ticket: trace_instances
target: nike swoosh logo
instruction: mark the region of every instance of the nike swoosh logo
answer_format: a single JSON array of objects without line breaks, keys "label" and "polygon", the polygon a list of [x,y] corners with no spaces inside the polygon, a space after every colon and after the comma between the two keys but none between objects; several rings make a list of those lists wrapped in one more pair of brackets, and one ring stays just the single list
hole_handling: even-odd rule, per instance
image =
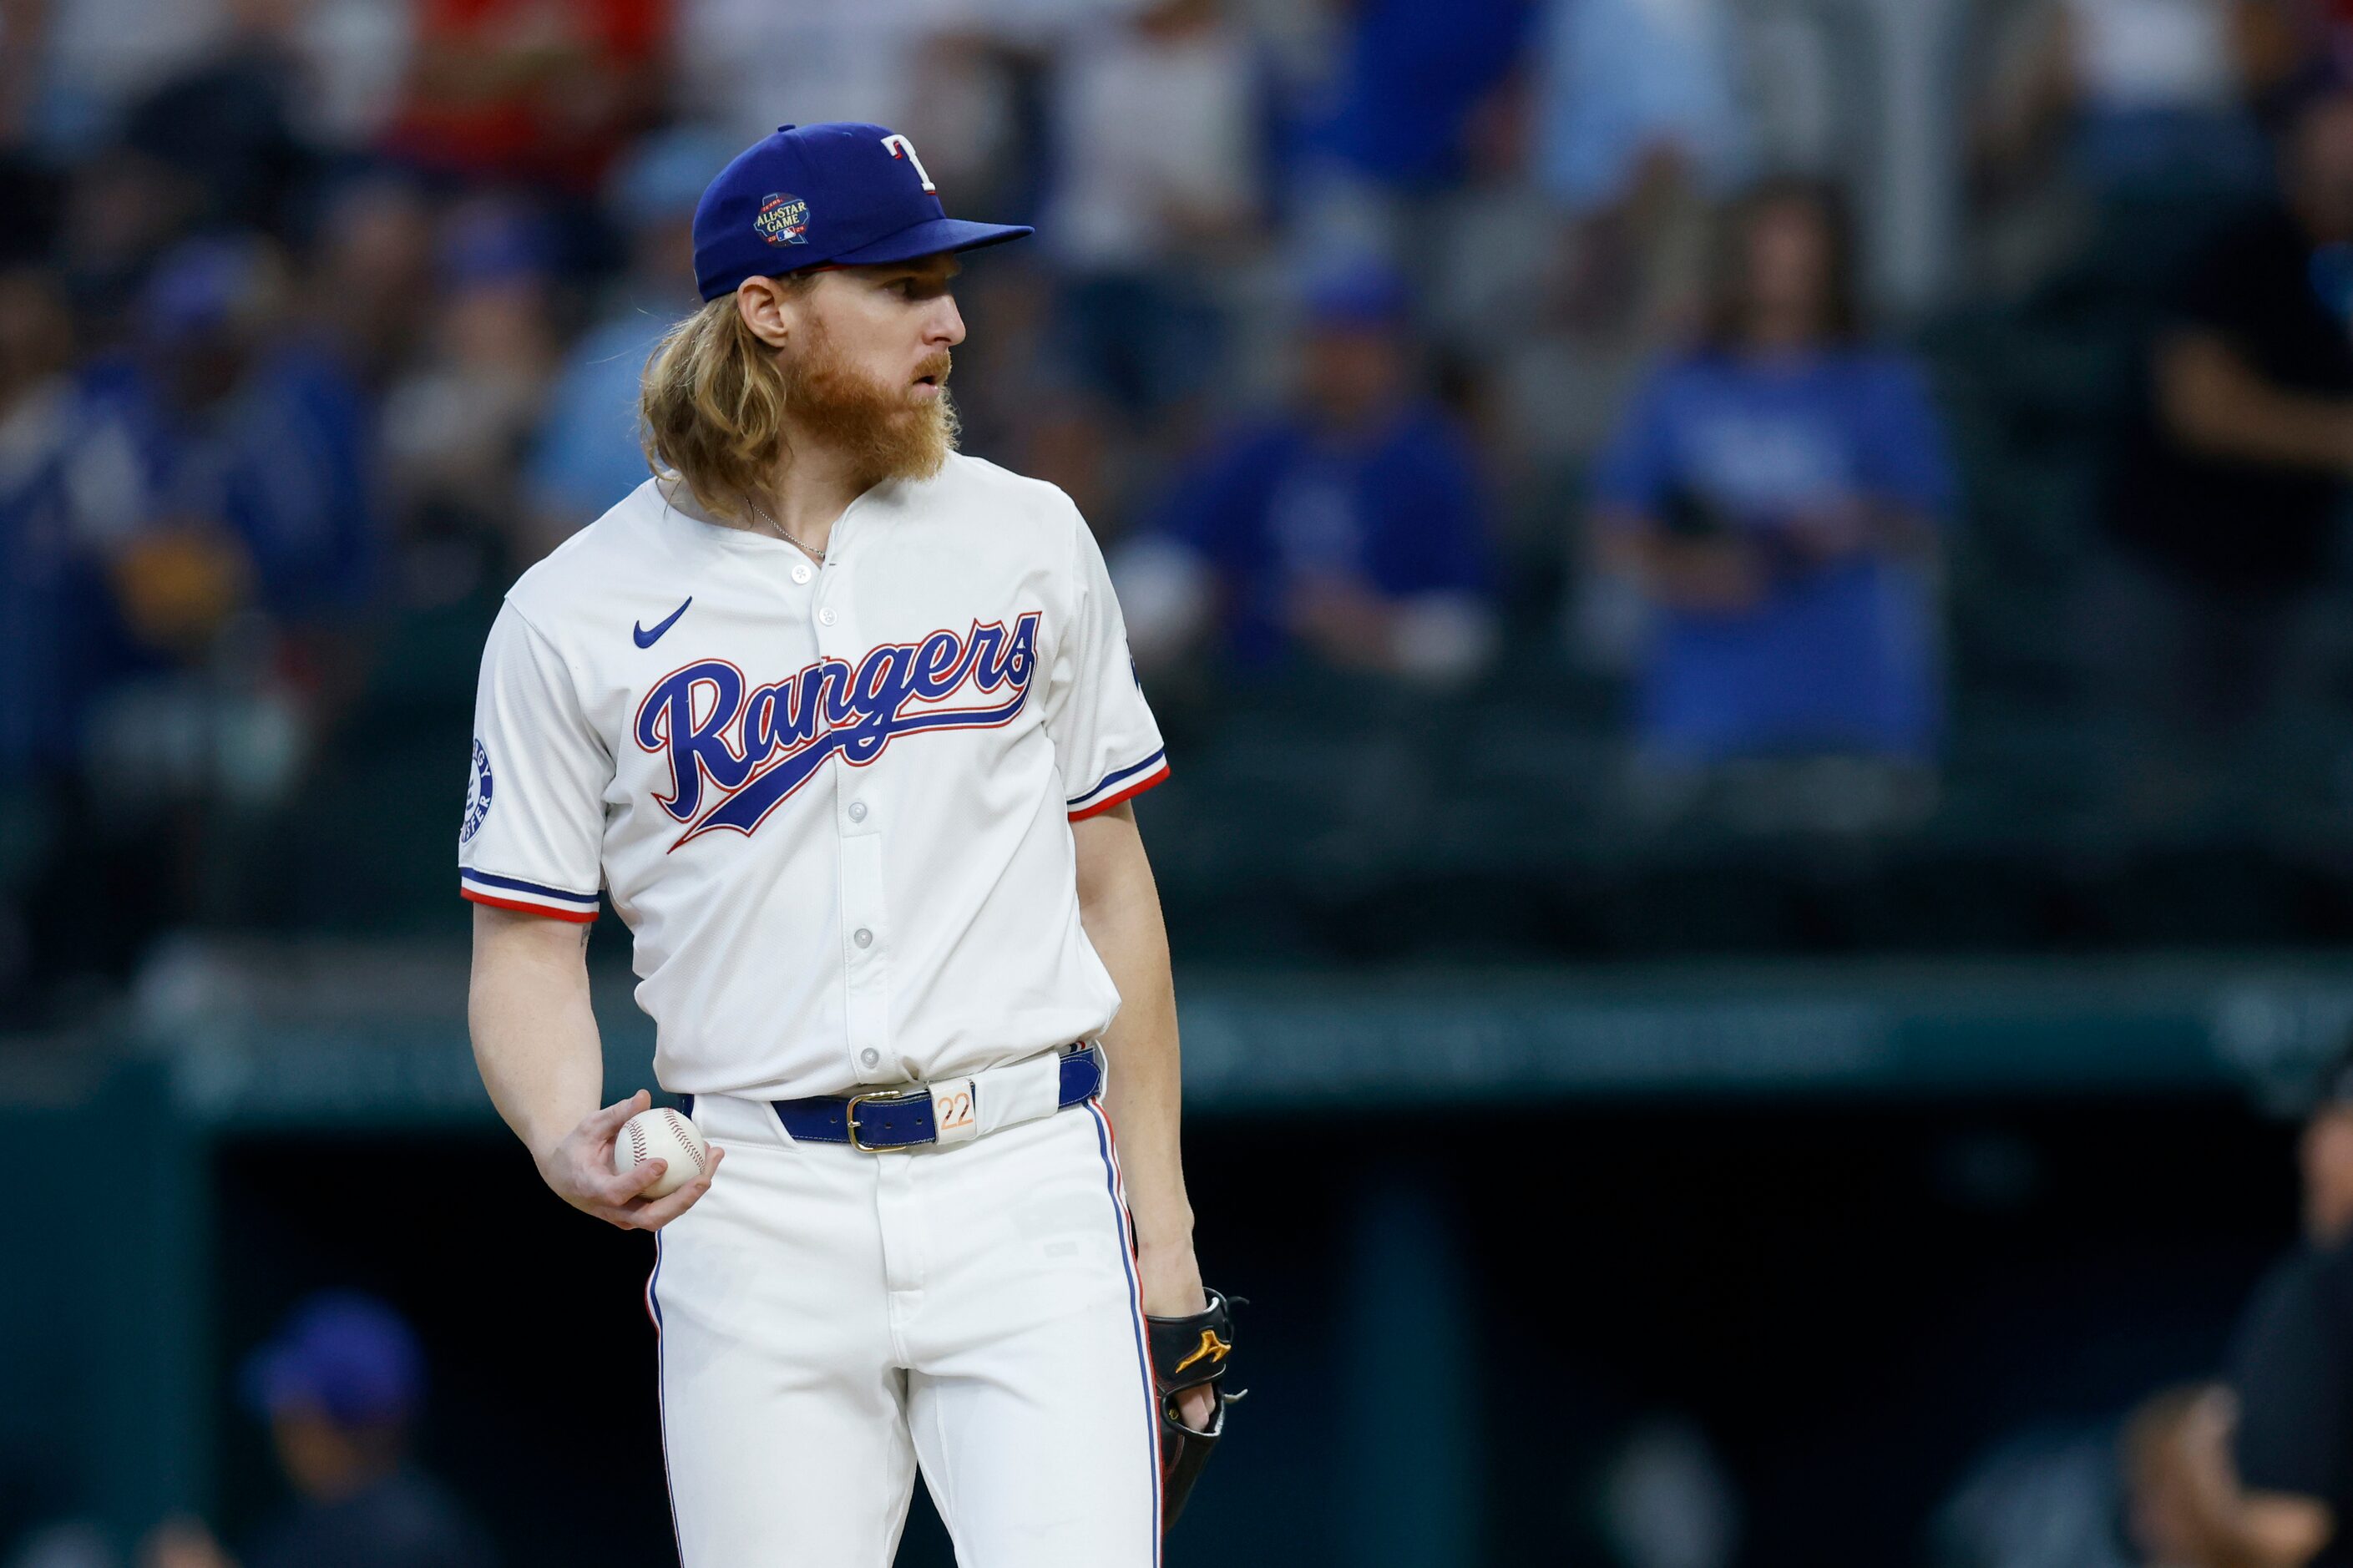
[{"label": "nike swoosh logo", "polygon": [[692,602],[691,595],[684,603],[649,631],[638,623],[633,623],[633,637],[638,648],[649,648],[681,618]]}]

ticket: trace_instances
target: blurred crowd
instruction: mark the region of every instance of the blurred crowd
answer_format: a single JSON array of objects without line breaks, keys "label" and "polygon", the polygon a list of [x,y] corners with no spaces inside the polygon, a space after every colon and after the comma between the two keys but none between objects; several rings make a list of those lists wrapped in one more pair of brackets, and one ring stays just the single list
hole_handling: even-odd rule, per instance
[{"label": "blurred crowd", "polygon": [[[1449,712],[1503,749],[1535,722],[1584,726],[1526,794],[1573,821],[1660,820],[1732,796],[1747,821],[1832,832],[1905,831],[1951,810],[1982,760],[2040,714],[2065,745],[2115,729],[2119,778],[2098,806],[2129,824],[2233,812],[2255,732],[2303,695],[2348,715],[2336,524],[2353,459],[2353,96],[2338,0],[1975,0],[1949,6],[1693,0],[0,0],[0,994],[69,1008],[174,924],[358,921],[403,899],[432,838],[399,825],[454,816],[478,639],[506,583],[645,478],[633,420],[638,368],[666,322],[692,305],[686,223],[704,182],[733,152],[786,121],[873,120],[911,135],[954,214],[1039,224],[1038,240],[978,258],[960,285],[973,332],[955,367],[967,450],[1065,487],[1105,542],[1145,680],[1200,758],[1258,701],[1285,714]],[[2316,772],[2332,810],[2353,790],[2352,725]],[[1894,41],[1933,15],[1929,76],[1907,75]],[[397,867],[352,869],[355,840],[398,844]],[[1598,764],[1626,786],[1567,802]]]},{"label": "blurred crowd", "polygon": [[2353,1560],[2353,1047],[2348,1047],[2319,1074],[2297,1143],[2302,1237],[2268,1268],[2242,1309],[2222,1361],[2206,1378],[2155,1391],[2116,1421],[2086,1430],[2040,1426],[2000,1444],[1971,1469],[1934,1521],[1932,1559],[1946,1568],[2327,1568]]}]

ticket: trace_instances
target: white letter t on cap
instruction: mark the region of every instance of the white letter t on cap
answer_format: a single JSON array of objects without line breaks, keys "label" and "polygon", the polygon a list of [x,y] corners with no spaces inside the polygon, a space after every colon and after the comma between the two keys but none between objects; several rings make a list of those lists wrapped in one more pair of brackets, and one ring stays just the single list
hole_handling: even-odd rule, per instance
[{"label": "white letter t on cap", "polygon": [[893,133],[881,138],[882,143],[894,158],[903,157],[911,163],[920,179],[923,190],[936,195],[936,188],[924,168],[911,141],[904,134]]}]

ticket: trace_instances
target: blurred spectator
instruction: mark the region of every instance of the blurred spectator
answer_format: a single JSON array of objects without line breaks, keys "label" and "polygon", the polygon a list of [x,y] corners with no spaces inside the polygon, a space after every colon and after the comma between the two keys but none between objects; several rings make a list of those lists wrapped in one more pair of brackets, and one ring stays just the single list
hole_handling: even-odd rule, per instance
[{"label": "blurred spectator", "polygon": [[354,153],[374,147],[397,108],[411,63],[417,6],[406,0],[282,0],[291,11],[285,26],[301,61],[290,107],[297,131],[311,145],[332,153]]},{"label": "blurred spectator", "polygon": [[2121,1530],[2127,1517],[2126,1478],[2113,1424],[2094,1428],[2040,1426],[2003,1437],[1973,1464],[1931,1519],[1931,1562],[1938,1568],[2192,1568],[2168,1557],[2142,1557]]},{"label": "blurred spectator", "polygon": [[1515,422],[1514,448],[1583,464],[1619,424],[1626,398],[1651,359],[1694,331],[1704,295],[1707,230],[1715,200],[1736,184],[1755,157],[1750,116],[1737,91],[1734,28],[1724,0],[1553,0],[1542,16],[1532,63],[1530,186],[1541,203],[1534,223],[1469,247],[1448,268],[1457,281],[1486,273],[1482,357],[1498,365],[1510,389],[1505,415]]},{"label": "blurred spectator", "polygon": [[2025,12],[2031,36],[1993,95],[1993,107],[1979,134],[1986,175],[1998,182],[2017,180],[2063,143],[2072,173],[2094,192],[2162,191],[2174,200],[2216,191],[2248,193],[2259,186],[2264,174],[2263,149],[2244,104],[2243,44],[2251,44],[2252,14],[2271,9],[2260,0],[2044,0]]},{"label": "blurred spectator", "polygon": [[1310,137],[1314,153],[1381,186],[1398,190],[1431,185],[1460,176],[1472,113],[1515,68],[1534,15],[1529,0],[1467,0],[1441,6],[1411,0],[1367,0],[1346,12],[1346,29],[1330,92],[1313,115]]},{"label": "blurred spectator", "polygon": [[135,321],[125,301],[142,283],[152,260],[189,222],[196,206],[195,192],[153,159],[123,147],[111,147],[76,165],[69,177],[57,255],[68,292],[85,330],[85,348],[92,351],[118,347],[132,332]]},{"label": "blurred spectator", "polygon": [[309,621],[364,604],[372,590],[377,546],[368,414],[353,382],[330,353],[290,331],[286,265],[273,247],[251,238],[191,240],[164,258],[141,302],[142,352],[105,361],[92,369],[93,392],[143,457],[147,502],[125,536],[110,541],[118,593],[132,627],[153,648],[195,657],[233,610],[249,599],[287,622]]},{"label": "blurred spectator", "polygon": [[1558,0],[1547,9],[1540,41],[1539,175],[1569,213],[1582,216],[1618,206],[1640,196],[1644,185],[1685,179],[1701,191],[1725,192],[1743,174],[1752,136],[1738,98],[1730,16],[1721,0]]},{"label": "blurred spectator", "polygon": [[660,108],[671,25],[670,0],[416,0],[415,53],[399,109],[385,134],[388,151],[434,174],[476,183],[528,182],[576,195],[593,192],[628,136],[652,121]]},{"label": "blurred spectator", "polygon": [[304,174],[309,157],[294,129],[294,109],[302,67],[294,29],[304,7],[300,0],[227,0],[226,36],[204,54],[131,105],[123,129],[124,143],[195,187],[197,221],[215,226],[261,226],[278,222],[295,182]]},{"label": "blurred spectator", "polygon": [[[382,123],[407,63],[411,4],[404,0],[13,0],[0,6],[0,93],[15,100],[26,134],[53,154],[80,155],[123,131],[126,116],[155,125],[173,105],[198,115],[227,109],[227,121],[177,120],[200,154],[235,144],[254,148],[253,132],[275,142],[287,132],[316,150],[339,151],[364,146]],[[31,82],[21,86],[8,79],[28,65]]]},{"label": "blurred spectator", "polygon": [[1546,31],[1537,137],[1539,178],[1570,219],[1559,301],[1567,325],[1583,335],[1603,339],[1650,338],[1662,329],[1685,331],[1703,280],[1705,222],[1711,201],[1732,188],[1750,158],[1750,133],[1736,93],[1729,19],[1720,0],[1562,0],[1552,7]]},{"label": "blurred spectator", "polygon": [[440,291],[424,356],[386,395],[383,437],[392,484],[411,537],[476,536],[495,545],[513,571],[535,558],[536,533],[525,519],[519,467],[541,422],[557,352],[550,309],[546,234],[531,212],[485,198],[455,208],[442,229],[438,270]]},{"label": "blurred spectator", "polygon": [[2215,1546],[2212,1561],[2281,1568],[2353,1563],[2353,1046],[2347,1047],[2324,1072],[2299,1144],[2304,1239],[2260,1284],[2239,1326],[2231,1357],[2229,1386],[2206,1397],[2183,1439],[2194,1482],[2188,1498],[2194,1529]]},{"label": "blurred spectator", "polygon": [[371,399],[382,396],[424,336],[432,304],[436,213],[423,192],[412,179],[382,173],[353,179],[330,191],[313,229],[307,307],[326,342]]},{"label": "blurred spectator", "polygon": [[0,0],[0,149],[12,153],[31,142],[42,87],[42,54],[48,7],[46,0]]},{"label": "blurred spectator", "polygon": [[[673,106],[680,114],[713,126],[740,150],[787,122],[812,123],[839,119],[906,128],[923,79],[925,47],[944,23],[940,9],[919,0],[865,0],[846,5],[835,0],[676,0],[678,73]],[[926,167],[935,161],[927,148]]]},{"label": "blurred spectator", "polygon": [[1404,286],[1393,273],[1368,263],[1336,276],[1313,290],[1294,411],[1230,431],[1169,488],[1153,533],[1121,552],[1120,590],[1136,657],[1145,666],[1168,663],[1214,627],[1238,663],[1261,667],[1298,653],[1337,666],[1450,684],[1477,673],[1494,646],[1486,513],[1472,460],[1458,434],[1421,392]]},{"label": "blurred spectator", "polygon": [[1975,1467],[1934,1520],[1932,1541],[1937,1568],[2260,1568],[2254,1561],[2236,1555],[2204,1530],[2198,1501],[2210,1468],[2201,1461],[2200,1431],[2212,1391],[2208,1384],[2186,1384],[2163,1390],[2139,1402],[2117,1426],[2035,1430],[2006,1440]]},{"label": "blurred spectator", "polygon": [[1132,414],[1150,414],[1219,382],[1223,327],[1209,290],[1249,248],[1259,211],[1258,68],[1248,35],[1223,16],[1219,0],[1157,0],[1132,16],[1111,19],[1079,33],[1063,50],[1056,77],[1054,131],[1060,162],[1058,194],[1041,229],[1069,276],[1063,305],[1074,365],[1087,384]]},{"label": "blurred spectator", "polygon": [[2327,573],[2353,457],[2353,91],[2335,86],[2315,96],[2292,121],[2284,154],[2284,203],[2248,218],[2215,243],[2179,293],[2150,352],[2147,408],[2118,466],[2109,506],[2110,531],[2124,549],[2095,628],[2115,668],[2116,689],[2153,722],[2193,742],[2212,742],[2264,716],[2296,654],[2297,616]]},{"label": "blurred spectator", "polygon": [[75,405],[69,321],[52,279],[38,268],[22,268],[0,274],[0,776],[13,782],[69,766],[78,754],[79,710],[94,660],[80,641],[90,624],[85,533],[77,514],[74,466]]},{"label": "blurred spectator", "polygon": [[1799,181],[1764,184],[1726,216],[1706,342],[1653,375],[1599,466],[1594,487],[1594,527],[1602,561],[1632,575],[1651,607],[1638,696],[1641,745],[1654,761],[1698,764],[1742,756],[1840,752],[1926,761],[1934,755],[1942,720],[1933,584],[1936,528],[1952,491],[1942,437],[1917,369],[1900,357],[1869,348],[1859,321],[1852,247],[1841,205],[1831,192]]},{"label": "blurred spectator", "polygon": [[100,358],[81,377],[75,465],[104,479],[85,491],[87,546],[102,566],[124,653],[90,702],[78,804],[92,826],[88,850],[110,910],[97,946],[109,968],[128,963],[160,924],[201,914],[218,921],[251,917],[243,889],[259,885],[259,859],[233,836],[282,804],[344,698],[364,653],[380,547],[368,409],[333,354],[291,324],[284,261],[272,246],[250,237],[190,240],[165,255],[137,303],[138,346]]},{"label": "blurred spectator", "polygon": [[1546,22],[1536,124],[1536,169],[1544,187],[1570,220],[1556,292],[1563,325],[1588,342],[1588,352],[1658,345],[1663,332],[1688,332],[1700,297],[1710,204],[1738,183],[1751,157],[1751,134],[1736,89],[1731,26],[1722,0],[1556,0]]},{"label": "blurred spectator", "polygon": [[[357,1293],[325,1292],[298,1306],[275,1342],[255,1352],[245,1367],[245,1396],[269,1426],[278,1461],[297,1500],[241,1554],[242,1568],[490,1568],[498,1559],[488,1540],[454,1497],[408,1462],[410,1431],[424,1391],[424,1357],[410,1328],[389,1306]],[[183,1520],[161,1528],[146,1545],[143,1568],[239,1568],[200,1523]]]},{"label": "blurred spectator", "polygon": [[535,435],[528,478],[530,515],[539,534],[520,553],[530,561],[625,497],[648,477],[638,412],[638,382],[652,348],[673,321],[695,308],[691,225],[694,207],[710,179],[740,150],[708,133],[675,130],[644,140],[616,169],[607,192],[607,208],[628,237],[628,266],[597,319],[570,348]]},{"label": "blurred spectator", "polygon": [[47,25],[21,39],[14,28],[6,43],[12,55],[21,48],[37,51],[44,65],[45,86],[35,117],[40,141],[66,152],[86,152],[115,129],[124,105],[194,59],[220,34],[224,8],[219,0],[185,0],[161,5],[150,0],[75,0],[70,4],[50,4],[37,20]]},{"label": "blurred spectator", "polygon": [[[30,1005],[37,980],[57,979],[104,963],[88,923],[106,901],[89,893],[90,842],[77,789],[90,702],[120,657],[93,539],[133,493],[120,468],[128,456],[91,441],[70,363],[71,337],[65,304],[51,276],[35,268],[0,272],[0,1005]],[[67,850],[78,844],[85,857],[80,878],[65,870]]]},{"label": "blurred spectator", "polygon": [[2222,1567],[2206,1552],[2189,1499],[2196,1482],[2187,1470],[2189,1454],[2185,1441],[2207,1390],[2198,1384],[2166,1389],[2142,1402],[2126,1420],[2117,1446],[2123,1491],[2125,1531],[2140,1563],[2190,1568]]}]

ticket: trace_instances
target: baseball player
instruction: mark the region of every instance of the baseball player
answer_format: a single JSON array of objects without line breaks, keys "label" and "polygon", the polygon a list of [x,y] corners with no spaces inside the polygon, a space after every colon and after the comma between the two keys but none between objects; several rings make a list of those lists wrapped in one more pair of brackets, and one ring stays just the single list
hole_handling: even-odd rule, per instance
[{"label": "baseball player", "polygon": [[[956,453],[947,374],[965,329],[951,290],[958,253],[1032,232],[949,218],[908,138],[871,124],[784,127],[733,161],[705,192],[692,226],[702,309],[670,331],[646,370],[642,403],[655,476],[517,582],[487,641],[460,850],[462,894],[476,904],[471,1035],[489,1091],[559,1197],[620,1227],[660,1231],[648,1303],[658,1326],[665,1449],[681,1556],[688,1568],[889,1563],[918,1465],[966,1568],[1145,1568],[1222,1422],[1230,1320],[1198,1276],[1178,1150],[1178,1040],[1163,919],[1129,801],[1168,773],[1097,545],[1061,491]],[[597,1109],[602,1064],[583,956],[601,891],[632,931],[638,1000],[658,1023],[657,1079],[684,1100],[714,1151],[698,1180],[652,1199],[660,1161],[614,1175],[614,1135],[648,1096]]]}]

